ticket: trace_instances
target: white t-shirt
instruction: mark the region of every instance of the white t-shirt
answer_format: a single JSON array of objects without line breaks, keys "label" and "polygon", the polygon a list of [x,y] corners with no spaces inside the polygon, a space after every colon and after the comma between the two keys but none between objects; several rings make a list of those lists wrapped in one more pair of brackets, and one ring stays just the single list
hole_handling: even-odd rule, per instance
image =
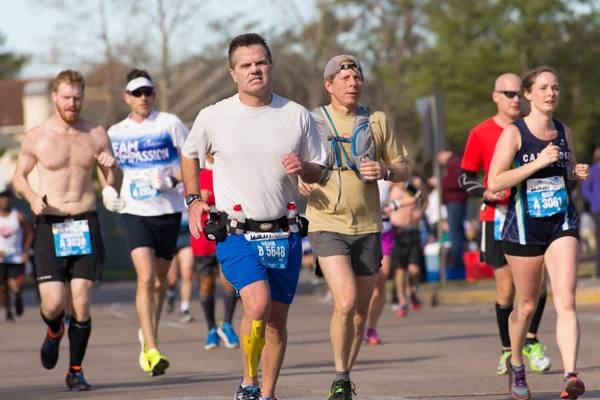
[{"label": "white t-shirt", "polygon": [[4,252],[5,256],[0,258],[0,263],[15,264],[23,263],[22,253],[23,251],[22,244],[23,246],[23,231],[18,218],[18,214],[16,209],[12,209],[10,214],[5,217],[0,215],[0,251]]},{"label": "white t-shirt", "polygon": [[199,159],[200,167],[205,169],[206,163],[205,154],[209,153],[214,155],[213,180],[217,210],[230,213],[235,204],[241,204],[246,218],[260,221],[277,219],[285,215],[287,203],[298,200],[299,195],[297,174],[288,175],[282,164],[282,156],[294,152],[302,162],[308,162],[325,165],[326,155],[313,119],[307,109],[274,93],[271,104],[263,107],[251,107],[244,105],[237,94],[202,110],[196,119],[182,151],[183,156]]},{"label": "white t-shirt", "polygon": [[119,212],[141,216],[156,216],[181,212],[186,209],[184,200],[182,183],[161,193],[150,186],[149,175],[157,169],[165,176],[173,176],[180,172],[180,163],[179,154],[189,132],[187,128],[176,115],[153,110],[149,116],[139,124],[129,117],[113,126],[107,131],[112,143],[113,151],[118,162],[124,173],[123,182],[120,195],[125,201],[127,205]]},{"label": "white t-shirt", "polygon": [[[382,210],[386,206],[389,204],[389,200],[390,186],[389,181],[381,180],[381,179],[377,181],[378,185],[380,201],[380,206]],[[382,233],[389,231],[393,227],[391,222],[389,220],[389,216],[382,212],[383,226]]]}]

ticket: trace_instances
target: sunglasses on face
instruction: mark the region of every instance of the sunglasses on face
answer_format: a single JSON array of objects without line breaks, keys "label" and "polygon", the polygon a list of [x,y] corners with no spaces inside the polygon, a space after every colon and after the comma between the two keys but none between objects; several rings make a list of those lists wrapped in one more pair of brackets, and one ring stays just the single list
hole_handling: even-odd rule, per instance
[{"label": "sunglasses on face", "polygon": [[496,93],[500,93],[504,94],[507,98],[512,99],[516,96],[521,96],[521,94],[520,92],[512,91],[495,91]]},{"label": "sunglasses on face", "polygon": [[147,96],[145,97],[150,97],[154,93],[153,88],[140,88],[133,91],[129,92],[129,94],[137,98],[142,96],[143,95]]}]

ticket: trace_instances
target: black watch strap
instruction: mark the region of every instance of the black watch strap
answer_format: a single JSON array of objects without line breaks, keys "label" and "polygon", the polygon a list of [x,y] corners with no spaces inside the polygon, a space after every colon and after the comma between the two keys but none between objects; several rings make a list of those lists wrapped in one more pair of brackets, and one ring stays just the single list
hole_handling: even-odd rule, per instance
[{"label": "black watch strap", "polygon": [[192,205],[195,201],[204,201],[201,195],[199,194],[188,194],[185,199],[186,203],[186,204],[188,207]]}]

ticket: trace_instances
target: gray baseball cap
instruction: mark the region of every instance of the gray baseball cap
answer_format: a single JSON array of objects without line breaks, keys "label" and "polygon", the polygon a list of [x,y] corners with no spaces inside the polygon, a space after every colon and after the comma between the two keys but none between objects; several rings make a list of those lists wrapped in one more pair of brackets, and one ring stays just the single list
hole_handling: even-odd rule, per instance
[{"label": "gray baseball cap", "polygon": [[[324,71],[324,79],[334,74],[339,72],[344,69],[355,68],[363,75],[362,67],[359,61],[355,56],[343,54],[334,57],[329,60],[326,65]],[[352,61],[352,63],[348,63],[348,59]],[[344,66],[341,65],[344,63]]]}]

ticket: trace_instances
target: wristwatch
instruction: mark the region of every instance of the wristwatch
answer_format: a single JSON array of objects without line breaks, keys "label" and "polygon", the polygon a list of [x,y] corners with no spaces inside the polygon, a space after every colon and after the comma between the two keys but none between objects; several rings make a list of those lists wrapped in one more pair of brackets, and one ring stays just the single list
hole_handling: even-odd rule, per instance
[{"label": "wristwatch", "polygon": [[188,208],[196,201],[204,201],[200,194],[189,194],[185,197],[185,201]]}]

